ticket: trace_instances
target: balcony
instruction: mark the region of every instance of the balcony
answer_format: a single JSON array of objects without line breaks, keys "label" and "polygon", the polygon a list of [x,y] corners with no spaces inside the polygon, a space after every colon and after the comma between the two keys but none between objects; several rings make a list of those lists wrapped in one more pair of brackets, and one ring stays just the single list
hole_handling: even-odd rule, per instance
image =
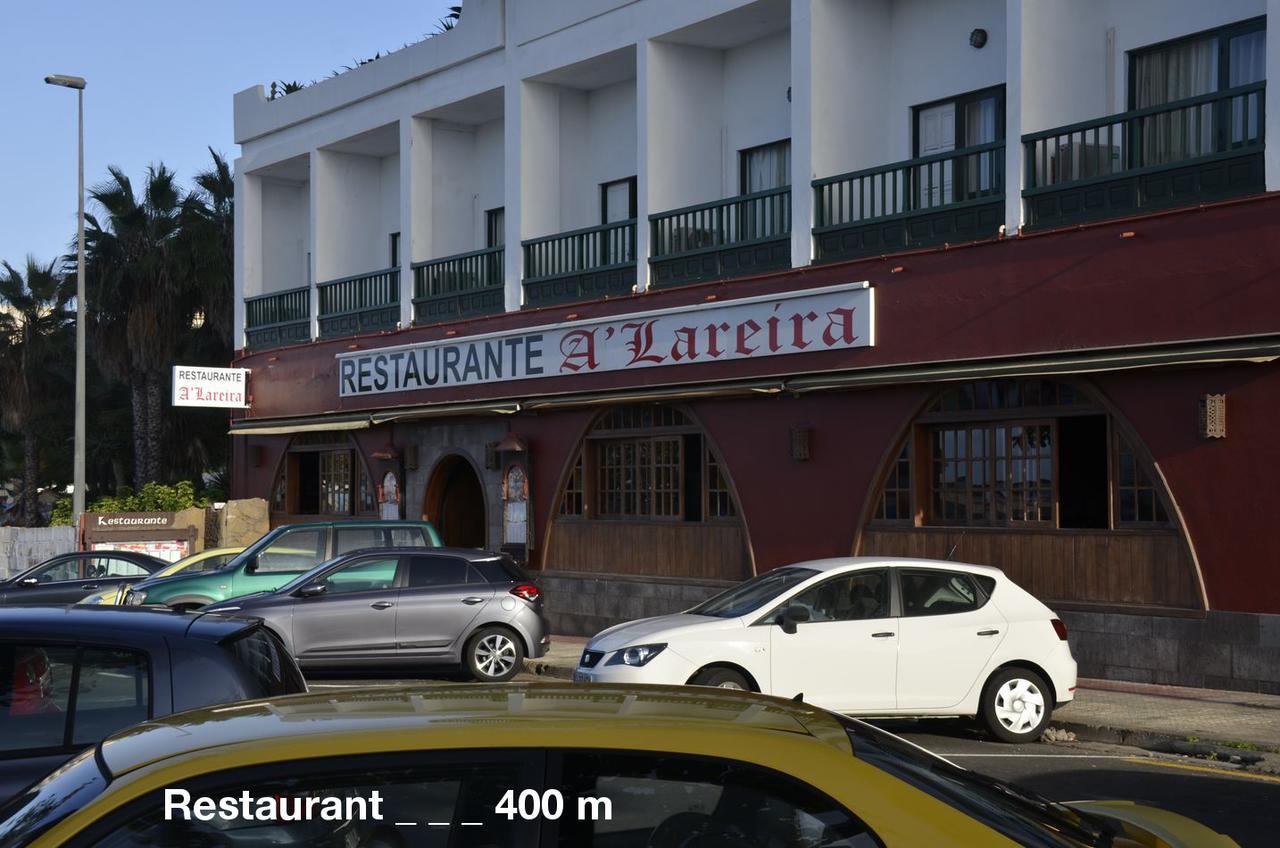
[{"label": "balcony", "polygon": [[1263,153],[1265,82],[1252,84],[1023,136],[1026,166],[1024,195],[1029,228],[1054,227],[1262,192],[1265,188]]},{"label": "balcony", "polygon": [[659,289],[791,268],[791,188],[783,187],[678,209],[650,216],[651,238],[651,288]]},{"label": "balcony", "polygon": [[260,350],[311,341],[310,302],[310,287],[294,289],[245,299],[245,350]]},{"label": "balcony", "polygon": [[395,329],[400,319],[399,268],[393,268],[322,283],[317,286],[319,303],[319,338],[324,339],[338,338],[360,334]]},{"label": "balcony", "polygon": [[504,247],[498,246],[411,265],[414,276],[413,320],[415,324],[428,324],[470,317],[498,314],[504,310]]},{"label": "balcony", "polygon": [[636,220],[629,220],[523,241],[525,306],[533,307],[576,302],[630,294],[636,284]]},{"label": "balcony", "polygon": [[814,233],[818,263],[869,256],[953,242],[972,241],[995,236],[1004,220],[1005,143],[992,142],[813,181],[815,218]]}]

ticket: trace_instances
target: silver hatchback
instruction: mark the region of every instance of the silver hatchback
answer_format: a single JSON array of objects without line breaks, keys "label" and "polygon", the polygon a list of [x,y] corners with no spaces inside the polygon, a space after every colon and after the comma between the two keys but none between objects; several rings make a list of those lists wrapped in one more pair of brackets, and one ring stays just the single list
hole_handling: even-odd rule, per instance
[{"label": "silver hatchback", "polygon": [[238,613],[259,617],[282,639],[304,669],[419,668],[430,666],[463,666],[476,680],[501,683],[520,671],[524,658],[545,655],[550,643],[541,590],[509,556],[480,550],[444,548],[373,548],[349,552],[322,564],[274,591],[245,596],[205,607],[205,611]]}]

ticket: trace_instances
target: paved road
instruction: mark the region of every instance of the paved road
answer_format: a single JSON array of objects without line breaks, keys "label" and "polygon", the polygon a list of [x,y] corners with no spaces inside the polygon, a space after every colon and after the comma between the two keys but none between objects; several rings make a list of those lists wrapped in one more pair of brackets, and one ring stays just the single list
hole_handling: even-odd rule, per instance
[{"label": "paved road", "polygon": [[[1245,773],[1205,761],[1154,755],[1140,749],[1091,743],[1008,745],[989,742],[964,722],[936,721],[877,722],[882,726],[966,767],[1020,783],[1056,800],[1103,799],[1131,800],[1180,812],[1234,838],[1243,848],[1273,848],[1280,843],[1280,776]],[[394,684],[401,681],[384,678],[358,681],[323,678],[310,680],[313,691]],[[457,682],[458,676],[438,676],[424,682]],[[547,681],[533,675],[521,674],[516,680]]]}]

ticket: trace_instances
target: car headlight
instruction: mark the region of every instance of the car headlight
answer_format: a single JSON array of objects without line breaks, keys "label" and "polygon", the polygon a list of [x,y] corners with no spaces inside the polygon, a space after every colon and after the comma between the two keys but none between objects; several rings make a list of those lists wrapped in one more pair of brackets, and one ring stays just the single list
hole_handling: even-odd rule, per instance
[{"label": "car headlight", "polygon": [[665,649],[666,643],[633,646],[623,649],[618,656],[621,663],[630,666],[644,666]]},{"label": "car headlight", "polygon": [[104,598],[100,595],[91,595],[78,602],[79,604],[90,605],[99,605],[104,603]]},{"label": "car headlight", "polygon": [[146,590],[141,590],[129,589],[126,594],[124,601],[125,605],[144,605],[146,598]]}]

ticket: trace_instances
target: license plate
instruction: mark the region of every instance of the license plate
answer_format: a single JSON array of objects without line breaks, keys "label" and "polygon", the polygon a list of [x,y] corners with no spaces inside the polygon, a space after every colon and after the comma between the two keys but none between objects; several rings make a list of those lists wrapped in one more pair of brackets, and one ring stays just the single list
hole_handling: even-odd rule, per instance
[{"label": "license plate", "polygon": [[592,678],[589,673],[581,671],[575,671],[573,679],[575,683],[590,683]]}]

